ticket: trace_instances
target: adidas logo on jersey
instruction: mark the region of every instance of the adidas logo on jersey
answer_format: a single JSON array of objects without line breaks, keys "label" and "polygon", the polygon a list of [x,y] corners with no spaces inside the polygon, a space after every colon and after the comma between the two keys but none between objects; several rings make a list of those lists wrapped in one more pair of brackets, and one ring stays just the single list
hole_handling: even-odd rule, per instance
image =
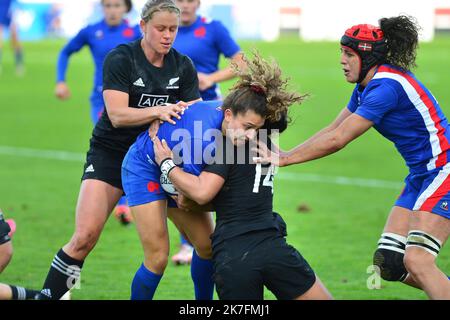
[{"label": "adidas logo on jersey", "polygon": [[51,291],[50,289],[43,289],[42,291],[41,289],[41,294],[46,296],[50,298],[52,298]]},{"label": "adidas logo on jersey", "polygon": [[140,78],[136,80],[133,84],[133,85],[143,87],[145,87],[145,85],[142,79],[143,78]]},{"label": "adidas logo on jersey", "polygon": [[179,77],[177,77],[175,78],[170,79],[167,87],[165,88],[168,89],[178,89],[180,85],[176,84],[179,80]]},{"label": "adidas logo on jersey", "polygon": [[148,154],[145,156],[147,156],[147,160],[151,165],[156,166],[158,165],[153,161],[152,160]]},{"label": "adidas logo on jersey", "polygon": [[95,171],[93,165],[92,164],[90,165],[86,168],[85,173],[92,172],[94,172]]}]

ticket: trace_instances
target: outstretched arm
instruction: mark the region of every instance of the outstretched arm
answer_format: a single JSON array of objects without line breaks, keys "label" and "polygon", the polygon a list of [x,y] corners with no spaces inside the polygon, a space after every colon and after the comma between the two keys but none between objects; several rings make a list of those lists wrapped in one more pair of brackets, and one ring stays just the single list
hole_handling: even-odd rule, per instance
[{"label": "outstretched arm", "polygon": [[319,131],[311,137],[305,141],[302,145],[312,143],[316,140],[323,135],[328,133],[338,128],[341,123],[350,116],[353,114],[348,110],[347,106],[341,110],[341,111],[334,121],[328,126]]},{"label": "outstretched arm", "polygon": [[336,121],[337,126],[333,125],[324,129],[306,141],[290,151],[282,154],[276,154],[269,151],[266,146],[260,143],[258,151],[262,156],[260,162],[270,162],[279,166],[285,166],[293,164],[306,162],[312,160],[327,156],[338,151],[372,127],[373,122],[366,119],[356,114],[352,114],[345,116],[346,110],[340,115],[343,118],[342,122],[339,116]]}]

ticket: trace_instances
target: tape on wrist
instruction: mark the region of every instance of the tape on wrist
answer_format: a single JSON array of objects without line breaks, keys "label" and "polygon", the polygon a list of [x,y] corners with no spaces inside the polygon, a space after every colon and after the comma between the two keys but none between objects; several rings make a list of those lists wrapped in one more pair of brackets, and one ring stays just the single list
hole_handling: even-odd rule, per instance
[{"label": "tape on wrist", "polygon": [[167,176],[169,175],[170,171],[176,167],[176,166],[172,158],[166,158],[161,162],[160,167],[161,172]]}]

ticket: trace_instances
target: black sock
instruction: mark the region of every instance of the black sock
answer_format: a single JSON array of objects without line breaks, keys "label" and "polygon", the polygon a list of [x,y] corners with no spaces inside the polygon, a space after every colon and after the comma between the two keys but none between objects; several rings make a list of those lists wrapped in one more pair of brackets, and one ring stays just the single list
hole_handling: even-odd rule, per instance
[{"label": "black sock", "polygon": [[74,286],[79,278],[83,262],[70,257],[61,248],[52,262],[50,269],[40,294],[38,298],[42,300],[52,299],[53,300],[58,300],[68,291]]},{"label": "black sock", "polygon": [[11,289],[12,293],[12,300],[24,300],[35,299],[35,298],[39,293],[39,291],[25,288],[22,287],[9,285]]}]

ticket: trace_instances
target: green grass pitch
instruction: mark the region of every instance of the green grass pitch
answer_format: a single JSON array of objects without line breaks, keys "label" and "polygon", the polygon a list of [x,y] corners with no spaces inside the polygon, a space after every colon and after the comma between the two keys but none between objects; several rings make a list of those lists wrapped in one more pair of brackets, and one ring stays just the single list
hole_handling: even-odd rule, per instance
[{"label": "green grass pitch", "polygon": [[[1,281],[40,289],[56,251],[68,241],[74,229],[74,211],[79,189],[83,154],[87,151],[91,130],[88,101],[93,77],[93,65],[87,48],[71,58],[68,75],[68,82],[72,91],[72,98],[66,102],[60,102],[53,96],[56,57],[64,41],[45,41],[25,44],[26,75],[22,78],[14,76],[12,55],[7,45],[4,49],[3,73],[0,78],[0,205],[7,217],[16,219],[18,227],[13,243],[15,251],[11,264],[0,276]],[[336,299],[427,299],[424,293],[397,283],[382,282],[380,289],[371,290],[367,288],[367,268],[371,265],[372,255],[391,207],[401,190],[401,183],[407,174],[407,169],[391,143],[382,138],[374,129],[337,154],[306,164],[283,168],[275,182],[275,209],[283,215],[288,225],[288,241],[302,252]],[[346,83],[339,62],[340,58],[338,43],[327,42],[305,43],[291,36],[272,43],[252,42],[240,42],[246,53],[256,47],[265,57],[272,56],[278,60],[286,75],[291,77],[291,88],[311,94],[307,102],[294,108],[292,125],[281,138],[281,146],[286,149],[296,145],[329,123],[347,103],[353,86]],[[142,251],[134,226],[122,227],[113,219],[109,220],[97,246],[86,261],[81,278],[81,288],[72,291],[72,299],[129,299],[131,281],[142,260]],[[448,87],[450,80],[450,38],[438,37],[431,43],[423,43],[419,48],[416,74],[435,95],[445,113],[450,116],[450,98]],[[176,267],[169,265],[154,299],[194,299],[189,267]],[[444,247],[437,261],[444,272],[450,273],[450,251]],[[72,156],[65,160],[54,159],[42,150],[68,151]],[[178,234],[170,224],[171,254],[177,250]],[[300,212],[296,209],[301,205],[309,207],[309,212]],[[379,181],[376,186],[367,186],[367,181]],[[266,299],[274,299],[274,295],[267,291]],[[232,82],[222,85],[224,93]]]}]

